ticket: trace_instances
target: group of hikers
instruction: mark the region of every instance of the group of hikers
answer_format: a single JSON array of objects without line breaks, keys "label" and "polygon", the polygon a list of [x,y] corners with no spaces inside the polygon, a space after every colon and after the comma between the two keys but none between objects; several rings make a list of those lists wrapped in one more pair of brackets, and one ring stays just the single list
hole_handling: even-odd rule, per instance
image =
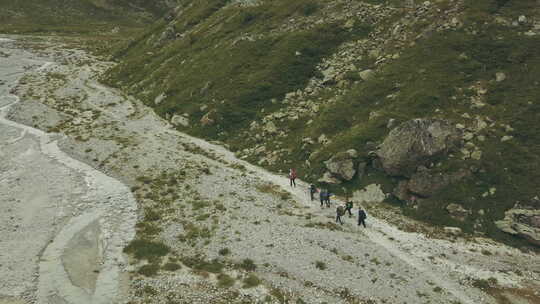
[{"label": "group of hikers", "polygon": [[[321,208],[325,207],[330,208],[331,204],[330,202],[330,198],[333,194],[328,191],[328,189],[319,189],[312,183],[309,188],[309,192],[311,201],[313,201],[316,193],[319,193],[320,204]],[[343,225],[342,218],[348,211],[349,217],[352,217],[353,201],[347,197],[346,200],[345,205],[338,205],[336,209],[336,223]],[[358,207],[358,226],[362,225],[365,229],[366,225],[365,222],[367,215],[360,204]],[[297,173],[295,169],[290,169],[288,177],[289,177],[291,187],[296,187],[296,183]]]}]

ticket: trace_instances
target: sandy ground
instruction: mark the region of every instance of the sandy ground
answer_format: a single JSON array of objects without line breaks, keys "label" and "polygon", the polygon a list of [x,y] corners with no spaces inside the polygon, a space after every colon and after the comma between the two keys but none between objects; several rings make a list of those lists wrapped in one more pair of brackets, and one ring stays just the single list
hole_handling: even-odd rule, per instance
[{"label": "sandy ground", "polygon": [[41,73],[54,64],[46,59],[24,51],[14,50],[10,40],[2,40],[0,44],[3,54],[9,54],[7,58],[0,58],[1,96],[0,134],[3,160],[1,175],[1,228],[0,244],[2,249],[0,259],[2,278],[0,282],[0,297],[20,298],[30,302],[45,303],[113,303],[120,297],[119,279],[124,258],[122,250],[126,243],[134,237],[135,213],[136,208],[135,201],[129,189],[118,181],[70,157],[59,149],[57,143],[58,136],[48,134],[40,130],[5,119],[8,109],[20,102],[19,97],[10,93],[26,70]]},{"label": "sandy ground", "polygon": [[[56,42],[0,42],[0,51],[10,56],[0,60],[3,83],[0,88],[4,119],[0,119],[1,156],[9,161],[0,164],[1,197],[0,277],[14,278],[0,282],[0,303],[104,303],[501,303],[539,303],[540,256],[482,239],[450,236],[429,237],[419,232],[403,232],[381,218],[369,217],[367,229],[357,226],[354,218],[345,217],[343,226],[334,224],[335,207],[326,210],[307,198],[307,184],[300,181],[296,188],[291,188],[286,178],[239,160],[225,148],[178,132],[138,101],[118,91],[102,85],[95,79],[111,65]],[[126,264],[120,251],[133,236],[137,221],[137,236],[167,245],[171,252],[156,261],[132,259]],[[220,287],[218,274],[188,262],[194,259],[220,262],[224,267],[218,272],[230,276],[235,282],[228,288]],[[150,276],[141,275],[141,269],[150,263],[159,267],[159,272]],[[262,282],[248,289],[243,281],[254,274]],[[246,270],[237,265],[249,258],[258,267]],[[178,263],[181,269],[165,270],[166,262]],[[230,253],[220,254],[225,247]]]}]

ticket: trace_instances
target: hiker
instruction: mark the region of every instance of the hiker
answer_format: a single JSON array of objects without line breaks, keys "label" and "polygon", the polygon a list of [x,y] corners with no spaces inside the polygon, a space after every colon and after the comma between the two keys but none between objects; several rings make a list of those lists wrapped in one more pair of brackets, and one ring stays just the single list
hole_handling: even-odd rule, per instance
[{"label": "hiker", "polygon": [[328,190],[326,190],[325,201],[327,207],[330,208],[330,198],[333,194],[334,193],[329,193]]},{"label": "hiker", "polygon": [[296,170],[291,168],[289,173],[290,185],[292,187],[296,187],[295,178],[296,180],[297,176]]},{"label": "hiker", "polygon": [[309,189],[311,201],[315,200],[314,199],[314,194],[318,191],[315,185],[313,184],[311,184]]},{"label": "hiker", "polygon": [[365,211],[363,210],[361,206],[359,206],[358,215],[358,226],[363,225],[365,229],[366,227],[365,220],[367,216]]},{"label": "hiker", "polygon": [[352,213],[351,211],[353,207],[353,202],[347,198],[346,200],[345,211],[349,213],[349,217],[352,217]]},{"label": "hiker", "polygon": [[341,215],[342,217],[345,213],[343,206],[339,205],[336,210],[336,223],[339,222],[342,226],[343,224],[343,223],[341,219]]},{"label": "hiker", "polygon": [[319,193],[320,203],[321,207],[325,206],[324,205],[325,200],[326,202],[326,197],[328,193],[326,189],[321,189]]}]

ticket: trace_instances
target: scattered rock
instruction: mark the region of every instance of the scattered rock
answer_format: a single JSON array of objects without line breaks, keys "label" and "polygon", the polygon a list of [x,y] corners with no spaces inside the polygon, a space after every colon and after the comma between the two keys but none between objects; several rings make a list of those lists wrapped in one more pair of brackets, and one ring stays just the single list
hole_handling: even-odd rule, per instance
[{"label": "scattered rock", "polygon": [[317,140],[319,144],[326,145],[332,142],[331,141],[331,140],[327,138],[328,137],[324,134],[321,134],[318,139],[319,140]]},{"label": "scattered rock", "polygon": [[161,94],[155,98],[154,103],[155,105],[159,105],[163,100],[167,98],[167,95],[164,93]]},{"label": "scattered rock", "polygon": [[389,119],[387,123],[387,127],[388,129],[392,129],[395,126],[396,120],[391,118],[392,119]]},{"label": "scattered rock", "polygon": [[505,137],[504,135],[501,139],[501,142],[505,142],[510,140],[513,139],[513,136],[508,136],[507,134]]},{"label": "scattered rock", "polygon": [[319,182],[331,184],[340,184],[341,182],[341,181],[333,176],[330,172],[326,172],[318,181]]},{"label": "scattered rock", "polygon": [[188,127],[189,125],[189,118],[185,115],[178,115],[176,114],[172,116],[171,123],[175,126],[179,126]]},{"label": "scattered rock", "polygon": [[367,70],[366,70],[359,72],[359,75],[362,80],[366,81],[373,78],[375,74],[375,72],[373,70],[369,69]]},{"label": "scattered rock", "polygon": [[450,215],[452,217],[458,220],[463,221],[468,214],[469,216],[469,211],[468,211],[460,205],[454,203],[450,203],[446,208],[446,209]]},{"label": "scattered rock", "polygon": [[497,72],[496,75],[496,80],[497,82],[501,82],[505,80],[506,78],[506,74],[502,72]]},{"label": "scattered rock", "polygon": [[470,157],[474,160],[480,160],[482,156],[482,151],[478,150],[473,151],[470,155]]},{"label": "scattered rock", "polygon": [[268,134],[277,134],[278,132],[278,130],[275,124],[271,121],[268,121],[263,128],[263,131]]},{"label": "scattered rock", "polygon": [[204,126],[209,126],[214,124],[217,118],[217,112],[214,110],[212,110],[207,113],[201,118],[200,123]]},{"label": "scattered rock", "polygon": [[417,167],[430,161],[433,157],[447,154],[449,150],[457,146],[460,141],[461,137],[460,131],[447,121],[436,119],[415,119],[403,123],[391,131],[385,139],[379,149],[376,153],[382,163],[384,169],[388,174],[393,175],[411,176],[415,172]]},{"label": "scattered rock", "polygon": [[513,208],[505,212],[505,216],[503,220],[495,222],[496,226],[503,231],[515,235],[517,235],[526,239],[531,243],[540,246],[540,209],[531,207],[521,206],[517,204]]},{"label": "scattered rock", "polygon": [[455,235],[460,235],[462,234],[462,230],[460,228],[456,227],[443,227],[444,231],[448,234]]}]

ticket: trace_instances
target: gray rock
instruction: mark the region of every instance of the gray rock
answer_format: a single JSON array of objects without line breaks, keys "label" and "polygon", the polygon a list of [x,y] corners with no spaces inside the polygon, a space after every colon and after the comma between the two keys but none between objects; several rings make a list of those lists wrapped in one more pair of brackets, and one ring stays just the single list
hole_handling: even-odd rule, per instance
[{"label": "gray rock", "polygon": [[324,78],[323,79],[323,84],[327,84],[335,82],[335,77],[336,79],[337,74],[336,70],[332,67],[329,67],[329,68],[323,71],[322,72]]},{"label": "gray rock", "polygon": [[359,162],[357,168],[357,175],[358,179],[362,179],[366,171],[367,163],[365,162]]},{"label": "gray rock", "polygon": [[367,70],[366,70],[359,72],[359,75],[362,80],[366,81],[373,78],[375,74],[375,72],[373,70],[369,69]]},{"label": "gray rock", "polygon": [[350,157],[353,158],[357,158],[358,156],[358,151],[354,149],[350,149],[346,151],[347,155],[348,153]]},{"label": "gray rock", "polygon": [[428,163],[432,158],[442,155],[446,155],[448,151],[458,146],[461,138],[461,132],[452,124],[445,120],[433,119],[415,119],[403,123],[391,131],[385,139],[376,154],[381,161],[384,170],[387,174],[398,176],[411,176],[416,170],[418,166]]},{"label": "gray rock", "polygon": [[387,123],[387,127],[388,129],[392,129],[395,126],[396,120],[392,118],[390,119],[389,119]]},{"label": "gray rock", "polygon": [[340,184],[341,182],[341,181],[333,176],[330,172],[326,172],[318,181],[319,182],[331,184]]},{"label": "gray rock", "polygon": [[496,226],[503,231],[515,235],[525,238],[531,243],[540,246],[540,211],[538,202],[536,207],[524,206],[517,205],[513,208],[505,212],[505,216],[503,220],[495,222]]},{"label": "gray rock", "polygon": [[172,40],[176,38],[176,32],[174,27],[170,26],[165,29],[165,30],[161,35],[159,41],[160,42],[164,42],[170,40]]},{"label": "gray rock", "polygon": [[325,166],[333,176],[341,180],[345,180],[347,181],[352,180],[356,173],[356,169],[355,169],[353,157],[347,152],[343,152],[337,154],[330,159],[324,162]]},{"label": "gray rock", "polygon": [[496,80],[497,82],[501,82],[505,80],[506,78],[506,74],[502,72],[497,72],[496,75]]},{"label": "gray rock", "polygon": [[274,123],[272,121],[268,121],[263,128],[264,132],[268,133],[269,134],[277,134],[278,132],[278,130]]},{"label": "gray rock", "polygon": [[446,233],[453,235],[460,235],[462,234],[462,230],[460,228],[456,227],[445,227],[443,228]]},{"label": "gray rock", "polygon": [[163,100],[167,98],[167,95],[164,93],[161,94],[155,98],[154,103],[155,105],[159,105]]},{"label": "gray rock", "polygon": [[411,178],[408,183],[408,190],[413,193],[423,197],[430,197],[434,195],[439,191],[453,183],[458,181],[470,175],[470,171],[462,170],[452,174],[434,173],[429,170],[419,170],[417,173],[413,174]]},{"label": "gray rock", "polygon": [[217,118],[216,119],[217,112],[214,110],[212,110],[208,112],[201,118],[200,123],[204,126],[209,126],[214,124]]},{"label": "gray rock", "polygon": [[189,118],[184,115],[178,115],[176,114],[172,116],[171,123],[175,126],[179,126],[188,127],[189,125]]},{"label": "gray rock", "polygon": [[469,211],[468,211],[460,205],[454,203],[450,203],[446,208],[446,209],[451,216],[452,217],[458,220],[463,221],[468,214],[469,216]]},{"label": "gray rock", "polygon": [[321,134],[318,139],[319,140],[317,140],[319,144],[326,145],[332,142],[331,141],[331,140],[327,138],[328,137],[324,134]]},{"label": "gray rock", "polygon": [[408,186],[408,181],[406,180],[402,180],[404,181],[400,181],[392,193],[395,197],[402,201],[408,201],[410,198],[411,194],[409,193]]}]

